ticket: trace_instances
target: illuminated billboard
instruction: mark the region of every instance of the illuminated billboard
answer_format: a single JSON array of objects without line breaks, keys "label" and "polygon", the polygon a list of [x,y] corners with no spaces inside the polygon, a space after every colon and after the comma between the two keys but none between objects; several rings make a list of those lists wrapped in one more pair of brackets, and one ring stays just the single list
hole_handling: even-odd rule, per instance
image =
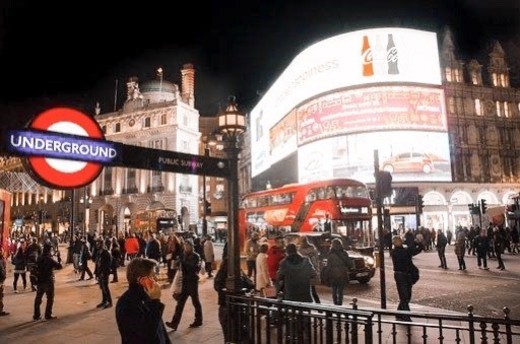
[{"label": "illuminated billboard", "polygon": [[[440,133],[447,146],[447,132],[444,95],[439,86],[441,82],[438,47],[436,33],[412,29],[392,28],[379,28],[345,33],[316,43],[297,55],[250,113],[251,123],[251,146],[252,176],[254,178],[291,154],[297,151],[299,159],[306,145],[336,136],[373,132],[402,130]],[[448,152],[443,152],[442,157],[449,157]]]}]

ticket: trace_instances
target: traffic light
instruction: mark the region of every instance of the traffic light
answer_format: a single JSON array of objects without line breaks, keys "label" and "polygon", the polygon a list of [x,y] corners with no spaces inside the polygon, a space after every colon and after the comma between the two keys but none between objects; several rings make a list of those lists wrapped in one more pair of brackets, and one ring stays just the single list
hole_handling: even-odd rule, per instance
[{"label": "traffic light", "polygon": [[480,205],[482,214],[485,214],[487,209],[487,205],[485,200],[483,199],[480,200]]},{"label": "traffic light", "polygon": [[417,213],[421,214],[422,212],[423,214],[424,204],[423,195],[418,194],[417,197]]},{"label": "traffic light", "polygon": [[392,176],[389,172],[385,171],[378,171],[377,173],[376,184],[376,196],[378,196],[381,198],[388,197],[392,195]]}]

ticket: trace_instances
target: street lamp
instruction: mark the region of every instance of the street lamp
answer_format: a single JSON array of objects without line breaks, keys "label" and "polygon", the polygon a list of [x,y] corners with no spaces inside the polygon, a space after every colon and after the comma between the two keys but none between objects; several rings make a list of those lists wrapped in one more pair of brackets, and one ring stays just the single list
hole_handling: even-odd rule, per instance
[{"label": "street lamp", "polygon": [[240,152],[240,143],[242,136],[246,129],[245,122],[245,115],[238,111],[235,97],[230,96],[226,109],[218,113],[218,124],[224,145],[224,149],[227,155],[230,171],[230,175],[228,181],[228,244],[228,274],[226,284],[226,288],[231,292],[236,292],[240,291],[240,255],[239,238],[238,215],[238,156]]},{"label": "street lamp", "polygon": [[[209,203],[207,199],[206,180],[206,173],[207,172],[203,171],[203,211],[202,230],[203,236],[206,236],[208,232],[207,215],[208,217],[208,207]],[[210,154],[210,146],[216,145],[216,141],[213,139],[211,139],[207,136],[203,136],[202,140],[204,151],[204,156],[209,158]]]},{"label": "street lamp", "polygon": [[92,205],[92,198],[89,197],[87,188],[85,185],[83,196],[79,201],[84,206],[83,217],[83,235],[85,236],[87,232],[88,227],[87,222],[88,217],[87,214],[87,208],[88,210],[91,203]]}]

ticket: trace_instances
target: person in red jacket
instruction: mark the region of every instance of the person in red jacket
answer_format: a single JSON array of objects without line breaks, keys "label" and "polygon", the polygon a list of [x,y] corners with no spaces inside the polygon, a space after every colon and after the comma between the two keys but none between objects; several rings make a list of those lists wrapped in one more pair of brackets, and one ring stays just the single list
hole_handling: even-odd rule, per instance
[{"label": "person in red jacket", "polygon": [[269,275],[274,285],[276,282],[277,272],[279,267],[280,261],[286,256],[285,249],[285,245],[283,237],[280,236],[275,239],[275,243],[268,249],[267,254],[267,263],[268,267]]},{"label": "person in red jacket", "polygon": [[131,260],[135,258],[138,255],[139,251],[139,242],[134,232],[125,240],[125,249],[128,259]]}]

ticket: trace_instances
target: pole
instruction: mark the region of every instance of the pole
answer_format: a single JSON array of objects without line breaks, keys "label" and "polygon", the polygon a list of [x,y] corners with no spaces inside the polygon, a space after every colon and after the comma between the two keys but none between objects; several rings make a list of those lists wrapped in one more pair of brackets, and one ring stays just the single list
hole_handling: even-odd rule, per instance
[{"label": "pole", "polygon": [[[208,231],[207,224],[207,211],[206,180],[206,173],[204,169],[203,174],[203,213],[202,228],[202,232],[204,237],[206,236]],[[207,146],[207,143],[204,143],[204,149],[205,157],[209,157],[209,150]]]},{"label": "pole", "polygon": [[374,170],[376,190],[376,202],[377,212],[378,234],[379,249],[378,250],[379,263],[380,279],[381,301],[381,308],[386,310],[386,285],[385,276],[384,253],[383,228],[383,220],[382,211],[383,201],[378,187],[379,183],[379,159],[378,150],[374,150]]},{"label": "pole", "polygon": [[228,180],[228,250],[228,277],[226,283],[226,288],[232,293],[238,293],[240,290],[240,250],[239,243],[238,212],[238,175],[237,171],[238,165],[238,157],[239,149],[237,146],[237,137],[233,134],[226,137],[227,140],[226,149],[228,156],[230,171],[230,177]]},{"label": "pole", "polygon": [[71,264],[69,263],[73,263],[72,248],[73,248],[74,240],[74,205],[75,193],[75,189],[72,189],[71,191],[70,208],[71,206],[69,221],[69,245],[67,253],[67,258],[66,263]]},{"label": "pole", "polygon": [[478,204],[478,208],[479,222],[480,228],[482,231],[482,213],[481,202],[479,199]]}]

